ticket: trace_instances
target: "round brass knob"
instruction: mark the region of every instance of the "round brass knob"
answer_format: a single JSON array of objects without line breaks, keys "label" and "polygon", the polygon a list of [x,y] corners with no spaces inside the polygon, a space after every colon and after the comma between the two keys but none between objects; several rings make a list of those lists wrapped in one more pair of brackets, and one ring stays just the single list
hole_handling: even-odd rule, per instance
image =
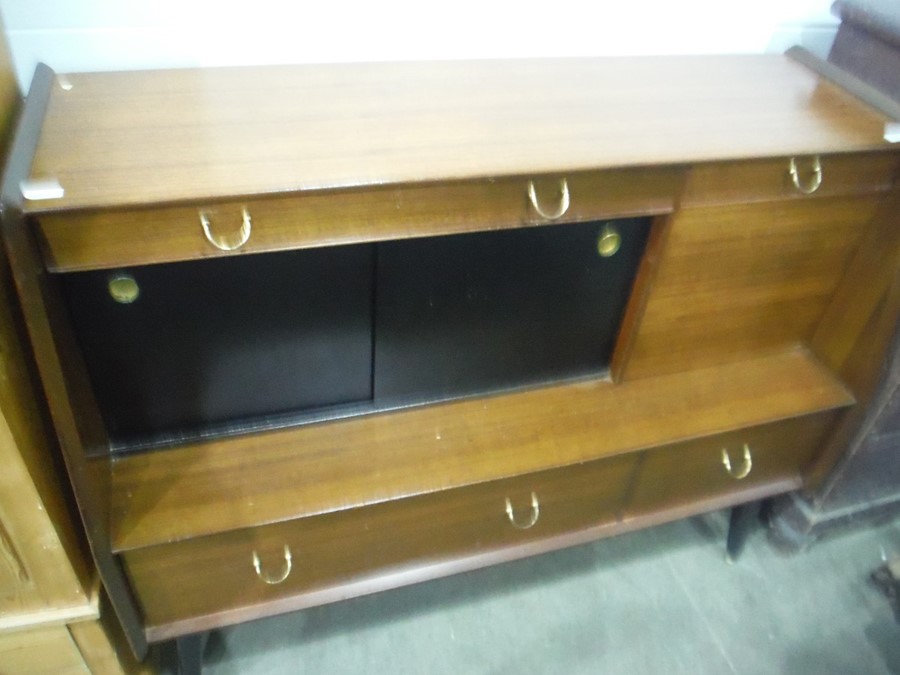
[{"label": "round brass knob", "polygon": [[140,289],[135,279],[130,274],[120,273],[110,278],[108,282],[108,291],[115,302],[122,304],[131,304],[137,299],[140,293]]},{"label": "round brass knob", "polygon": [[622,240],[621,234],[612,226],[606,224],[600,233],[597,242],[597,248],[598,254],[602,257],[610,257],[616,254],[619,250],[621,246]]}]

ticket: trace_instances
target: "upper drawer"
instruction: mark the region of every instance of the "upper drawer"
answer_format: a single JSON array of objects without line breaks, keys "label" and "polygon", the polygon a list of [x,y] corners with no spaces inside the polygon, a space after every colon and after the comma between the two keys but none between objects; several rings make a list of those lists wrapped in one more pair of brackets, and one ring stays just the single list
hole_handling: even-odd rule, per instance
[{"label": "upper drawer", "polygon": [[843,195],[866,194],[889,190],[893,184],[900,159],[894,152],[862,155],[814,156],[733,162],[726,162],[696,165],[688,173],[685,188],[680,205],[686,207]]},{"label": "upper drawer", "polygon": [[188,206],[152,207],[122,211],[84,211],[38,215],[46,264],[53,272],[109,268],[249,253],[518,227],[551,222],[574,222],[632,215],[653,215],[671,212],[683,179],[678,168],[650,168],[615,171],[579,172],[564,176],[511,178],[443,184],[379,188],[356,191],[327,191],[278,197],[255,198]]},{"label": "upper drawer", "polygon": [[392,587],[473,568],[465,559],[569,532],[615,522],[633,475],[637,457],[623,456],[373,506],[125,552],[125,562],[149,624],[160,639],[185,631],[174,623],[201,617],[205,628]]}]

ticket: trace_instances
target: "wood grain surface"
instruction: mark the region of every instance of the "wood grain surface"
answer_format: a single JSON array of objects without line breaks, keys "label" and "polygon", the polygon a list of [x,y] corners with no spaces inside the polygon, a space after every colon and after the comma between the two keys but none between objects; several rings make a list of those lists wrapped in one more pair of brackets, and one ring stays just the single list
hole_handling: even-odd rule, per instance
[{"label": "wood grain surface", "polygon": [[[841,195],[870,194],[890,191],[893,186],[900,163],[900,157],[895,153],[871,154],[817,157],[806,156],[737,162],[723,162],[699,164],[690,168],[680,203],[680,208],[732,204],[743,204],[766,201],[819,199]],[[814,168],[817,159],[821,168],[821,184],[812,194],[806,194],[795,186],[790,173],[791,159],[795,162],[799,186],[809,190],[815,179]]]},{"label": "wood grain surface", "polygon": [[0,634],[0,661],[3,665],[3,672],[12,675],[22,674],[37,675],[92,675],[65,625],[52,625],[31,630]]},{"label": "wood grain surface", "polygon": [[20,182],[30,163],[52,82],[52,71],[45,66],[39,66],[17,127],[2,184],[2,202],[4,210],[0,231],[46,399],[92,554],[136,656],[143,658],[148,647],[139,626],[139,618],[121,569],[109,549],[108,520],[110,475],[108,458],[89,455],[105,452],[107,446],[100,416],[88,385],[83,362],[73,339],[58,292],[45,271],[33,232],[28,228],[21,211]]},{"label": "wood grain surface", "polygon": [[[304,593],[314,592],[355,580],[378,576],[386,571],[429,565],[617,521],[637,464],[637,455],[627,455],[585,464],[319,516],[130,551],[123,556],[149,625],[157,626]],[[285,570],[283,546],[287,545],[292,554],[292,569],[281,584],[267,585],[256,573],[251,563],[254,552],[260,557],[262,573],[278,578]],[[517,523],[527,524],[532,516],[531,493],[538,499],[537,519],[529,529],[518,529],[509,522],[504,503],[509,498]]]},{"label": "wood grain surface", "polygon": [[841,384],[802,351],[792,351],[732,365],[615,385],[593,381],[310,426],[190,445],[170,450],[122,457],[113,461],[112,528],[113,546],[120,551],[267,523],[330,512],[573,464],[639,449],[850,404],[853,400]]},{"label": "wood grain surface", "polygon": [[55,86],[31,177],[57,179],[65,190],[63,199],[28,202],[28,212],[231,198],[262,194],[517,175],[551,174],[580,170],[887,149],[882,137],[885,118],[785,56],[699,56],[283,66],[68,75],[69,89]]},{"label": "wood grain surface", "polygon": [[148,640],[156,642],[201,631],[338,601],[387,590],[569,547],[695,515],[773,496],[800,487],[800,477],[794,475],[745,487],[737,486],[727,493],[699,499],[671,508],[633,517],[617,522],[608,522],[547,537],[456,556],[451,556],[426,564],[392,567],[323,587],[270,599],[260,598],[254,603],[240,604],[211,613],[159,624],[147,624],[146,631]]},{"label": "wood grain surface", "polygon": [[[199,204],[194,206],[92,211],[40,215],[39,222],[48,269],[58,271],[109,268],[219,256],[449,234],[546,224],[528,200],[528,179],[506,178],[494,180],[470,181],[435,185],[374,188]],[[571,198],[570,207],[558,222],[567,223],[627,216],[671,213],[681,188],[684,172],[677,168],[650,168],[612,171],[570,172],[564,176]],[[227,238],[240,228],[243,208],[251,215],[252,229],[246,244],[236,251],[223,251],[208,242],[199,223],[200,210],[209,217],[213,234]],[[544,208],[555,209],[559,199],[559,176],[535,180],[536,194]]]},{"label": "wood grain surface", "polygon": [[827,308],[810,343],[812,351],[851,388],[859,403],[846,414],[809,472],[808,483],[822,494],[830,470],[846,451],[855,434],[859,433],[870,414],[871,402],[875,399],[887,373],[885,356],[900,327],[898,320],[900,313],[900,194],[895,192],[882,206],[857,250]]},{"label": "wood grain surface", "polygon": [[861,238],[878,207],[877,197],[855,197],[767,202],[681,210],[674,216],[668,242],[623,376],[625,380],[708,366],[805,343],[811,338]]},{"label": "wood grain surface", "polygon": [[[819,446],[824,435],[832,426],[837,415],[833,412],[825,412],[782,421],[753,428],[748,428],[706,439],[701,439],[647,452],[643,458],[631,499],[625,510],[626,517],[651,514],[755,485],[768,483],[776,479],[800,475]],[[726,471],[722,458],[723,449],[727,451],[733,472],[739,473],[746,467],[743,451],[745,443],[750,450],[750,471],[743,479],[736,479]]]}]

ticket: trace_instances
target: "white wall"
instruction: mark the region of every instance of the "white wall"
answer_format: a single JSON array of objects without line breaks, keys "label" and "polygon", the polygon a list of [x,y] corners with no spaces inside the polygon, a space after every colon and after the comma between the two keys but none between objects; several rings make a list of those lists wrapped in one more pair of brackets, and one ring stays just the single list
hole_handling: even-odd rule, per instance
[{"label": "white wall", "polygon": [[796,43],[825,55],[838,24],[828,11],[832,0],[625,0],[452,0],[440,3],[427,0],[279,0],[256,0],[238,3],[206,0],[0,0],[0,6],[20,81],[26,89],[37,61],[43,61],[59,72],[188,66],[410,59],[696,53],[750,53],[783,50]]}]

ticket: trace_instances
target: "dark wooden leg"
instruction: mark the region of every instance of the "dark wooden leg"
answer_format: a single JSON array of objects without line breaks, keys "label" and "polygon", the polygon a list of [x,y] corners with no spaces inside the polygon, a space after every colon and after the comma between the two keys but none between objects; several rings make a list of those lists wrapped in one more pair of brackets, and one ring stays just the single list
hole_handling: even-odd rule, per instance
[{"label": "dark wooden leg", "polygon": [[203,653],[209,634],[208,632],[204,632],[180,637],[176,639],[177,660],[178,675],[201,675],[202,669],[202,661]]},{"label": "dark wooden leg", "polygon": [[202,671],[202,658],[211,632],[203,632],[182,637],[154,645],[152,652],[152,665],[162,675],[200,675]]},{"label": "dark wooden leg", "polygon": [[731,511],[726,546],[727,550],[726,559],[729,563],[735,562],[742,551],[749,535],[759,519],[760,507],[759,501],[733,507]]}]

